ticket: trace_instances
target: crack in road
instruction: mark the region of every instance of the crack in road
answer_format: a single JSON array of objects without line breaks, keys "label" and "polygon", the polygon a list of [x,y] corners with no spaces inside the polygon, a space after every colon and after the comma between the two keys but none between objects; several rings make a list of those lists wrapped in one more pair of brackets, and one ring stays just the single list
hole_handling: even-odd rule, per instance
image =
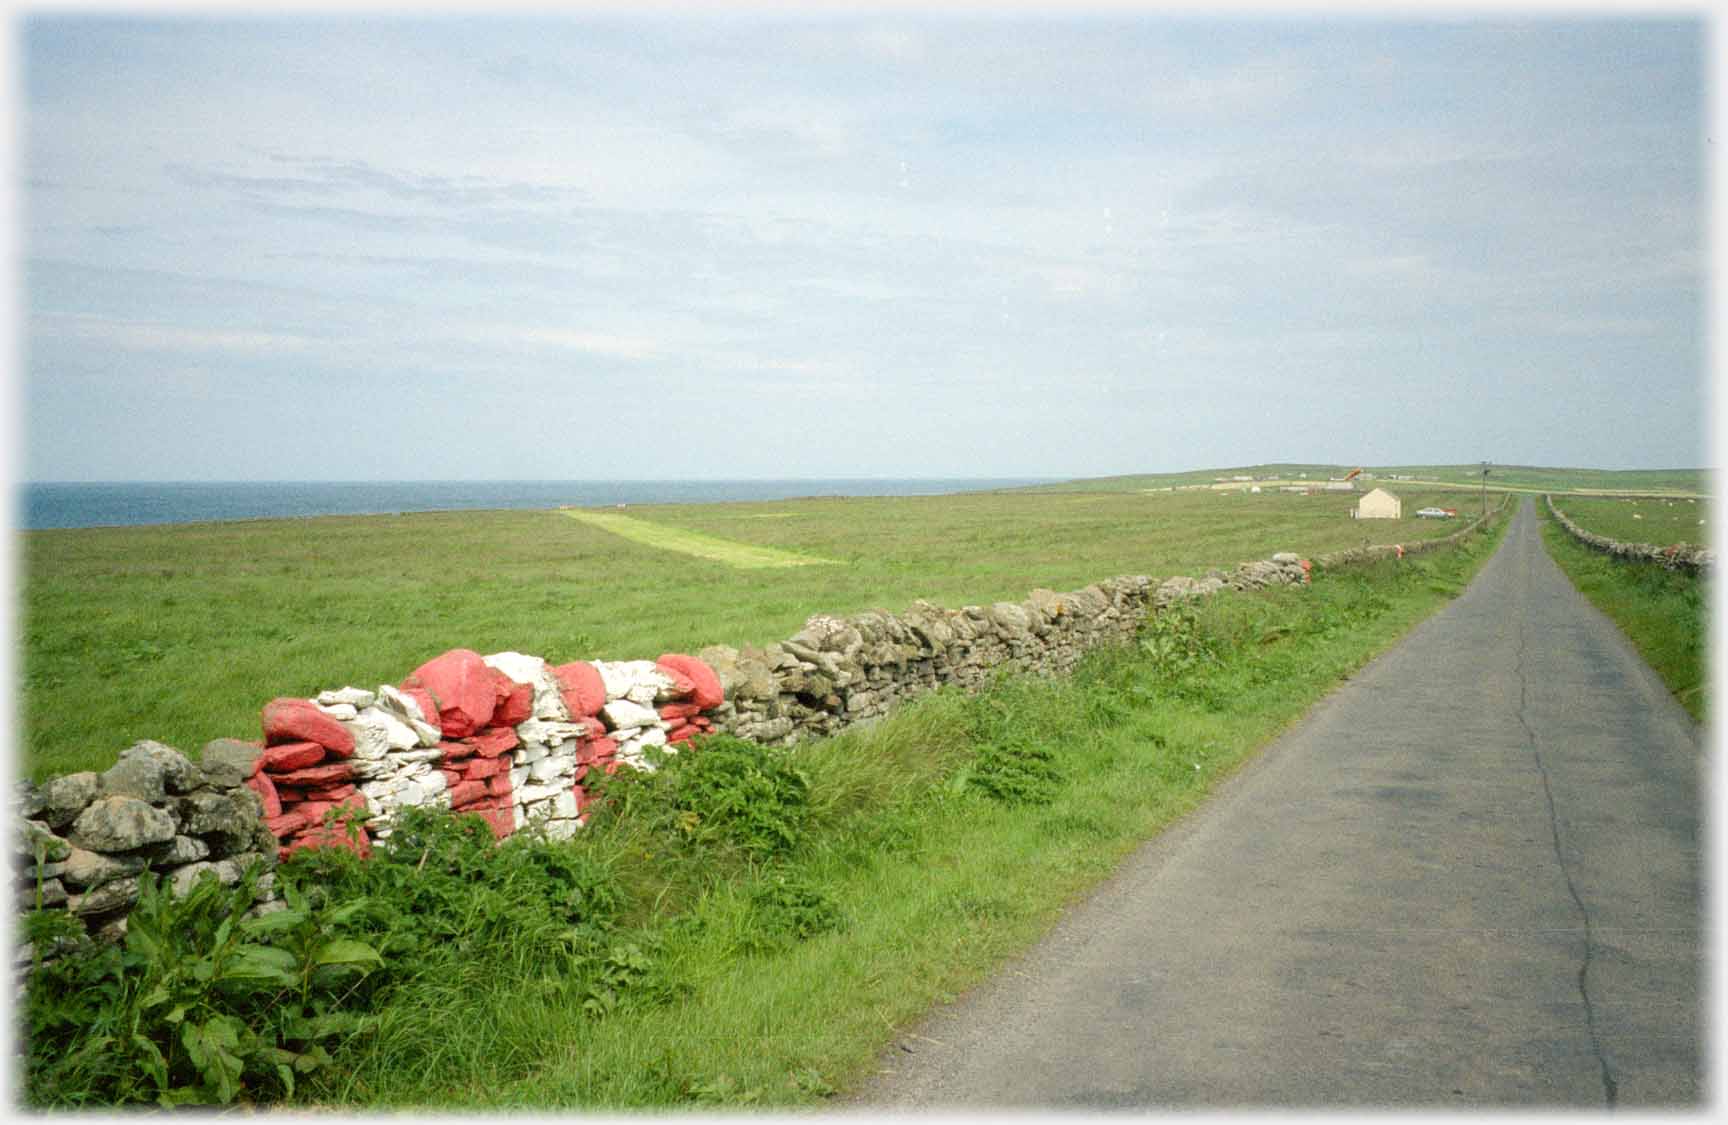
[{"label": "crack in road", "polygon": [[1613,1110],[1617,1100],[1617,1084],[1603,1050],[1597,1029],[1594,1009],[1589,990],[1588,976],[1593,956],[1594,938],[1591,920],[1564,856],[1558,824],[1558,816],[1547,767],[1543,760],[1537,736],[1527,718],[1528,682],[1524,666],[1527,626],[1521,621],[1518,629],[1517,670],[1520,692],[1517,716],[1538,769],[1547,805],[1556,860],[1581,920],[1583,929],[1584,951],[1578,974],[1578,988],[1584,1007],[1592,1051],[1600,1067],[1606,1107]]}]

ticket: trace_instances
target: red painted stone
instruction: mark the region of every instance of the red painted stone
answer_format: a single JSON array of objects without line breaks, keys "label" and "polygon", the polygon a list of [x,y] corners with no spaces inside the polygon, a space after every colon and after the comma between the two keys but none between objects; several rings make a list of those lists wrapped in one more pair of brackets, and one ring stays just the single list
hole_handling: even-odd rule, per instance
[{"label": "red painted stone", "polygon": [[279,838],[285,837],[313,822],[315,818],[308,815],[305,805],[301,805],[274,816],[266,817],[265,824],[272,833]]},{"label": "red painted stone", "polygon": [[560,685],[562,697],[573,718],[579,718],[597,715],[606,702],[604,683],[597,668],[585,661],[575,661],[552,667],[552,671]]},{"label": "red painted stone", "polygon": [[474,758],[464,764],[463,773],[467,779],[482,779],[509,772],[511,764],[508,758]]},{"label": "red painted stone", "polygon": [[502,796],[509,795],[512,791],[509,774],[505,772],[487,779],[486,784],[489,792],[495,795]]},{"label": "red painted stone", "polygon": [[268,818],[280,816],[282,812],[281,800],[274,784],[267,774],[257,773],[247,779],[244,783],[259,795],[262,803],[264,816]]},{"label": "red painted stone", "polygon": [[725,699],[718,675],[704,662],[697,658],[683,654],[671,653],[662,656],[655,662],[663,668],[681,675],[693,684],[693,693],[689,700],[705,711],[719,706]]},{"label": "red painted stone", "polygon": [[580,764],[576,766],[574,773],[574,781],[580,783],[587,774],[590,768],[590,764]]},{"label": "red painted stone", "polygon": [[295,742],[282,744],[265,749],[259,759],[262,769],[280,773],[315,765],[325,758],[325,748],[316,742]]},{"label": "red painted stone", "polygon": [[443,775],[447,789],[452,788],[464,780],[464,773],[460,769],[444,767],[441,767],[439,772]]},{"label": "red painted stone", "polygon": [[516,683],[505,678],[506,682],[511,685],[511,689],[498,704],[490,721],[493,727],[513,727],[533,716],[533,689],[531,685]]},{"label": "red painted stone", "polygon": [[299,851],[312,848],[331,847],[345,848],[354,852],[363,859],[369,857],[371,849],[369,836],[362,825],[351,830],[345,826],[333,824],[327,826],[323,825],[296,838],[293,843],[279,853],[285,858]]},{"label": "red painted stone", "polygon": [[608,759],[603,762],[603,770],[605,774],[610,775],[615,774],[622,764],[614,759]]},{"label": "red painted stone", "polygon": [[686,702],[665,704],[657,710],[662,719],[673,722],[695,718],[700,714],[701,708],[694,703]]},{"label": "red painted stone", "polygon": [[686,700],[694,693],[695,685],[689,677],[670,666],[661,664],[658,669],[672,680],[672,686],[665,690],[675,699]]},{"label": "red painted stone", "polygon": [[478,653],[467,649],[453,649],[415,668],[406,682],[427,690],[437,704],[439,724],[447,738],[464,738],[488,723],[495,709],[496,697],[493,670],[486,665]]},{"label": "red painted stone", "polygon": [[521,745],[520,740],[515,731],[507,727],[484,729],[469,739],[469,744],[473,746],[476,754],[486,758],[495,758]]},{"label": "red painted stone", "polygon": [[345,761],[339,761],[281,773],[274,778],[279,784],[312,787],[328,785],[333,782],[344,781],[353,778],[353,765]]},{"label": "red painted stone", "polygon": [[618,744],[615,740],[608,738],[601,738],[578,743],[576,761],[580,764],[587,764],[611,758],[617,752]]},{"label": "red painted stone", "polygon": [[452,808],[457,808],[487,796],[487,788],[484,781],[475,781],[462,781],[454,784],[450,787],[449,791]]},{"label": "red painted stone", "polygon": [[441,741],[438,746],[444,762],[455,762],[468,757],[474,754],[475,748],[470,742],[460,741]]},{"label": "red painted stone", "polygon": [[262,723],[267,745],[297,742],[315,742],[339,757],[350,757],[354,752],[353,736],[335,720],[320,710],[310,700],[294,698],[278,698],[266,704],[262,711]]},{"label": "red painted stone", "polygon": [[504,839],[514,831],[514,813],[511,807],[506,806],[501,808],[480,810],[476,813],[486,819],[496,839]]},{"label": "red painted stone", "polygon": [[306,790],[306,800],[310,802],[337,802],[357,792],[356,787],[352,784],[339,784]]},{"label": "red painted stone", "polygon": [[696,727],[686,724],[672,729],[667,734],[667,743],[682,743],[691,741],[699,732]]}]

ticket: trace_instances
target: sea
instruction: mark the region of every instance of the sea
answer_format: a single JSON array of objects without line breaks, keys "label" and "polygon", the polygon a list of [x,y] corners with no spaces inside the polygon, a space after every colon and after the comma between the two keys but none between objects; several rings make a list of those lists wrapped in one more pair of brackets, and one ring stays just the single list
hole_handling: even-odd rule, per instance
[{"label": "sea", "polygon": [[917,496],[992,490],[1053,482],[1060,478],[837,478],[825,479],[544,481],[236,482],[23,483],[17,487],[18,528],[28,530],[459,510],[616,506],[636,504],[765,501],[810,497]]}]

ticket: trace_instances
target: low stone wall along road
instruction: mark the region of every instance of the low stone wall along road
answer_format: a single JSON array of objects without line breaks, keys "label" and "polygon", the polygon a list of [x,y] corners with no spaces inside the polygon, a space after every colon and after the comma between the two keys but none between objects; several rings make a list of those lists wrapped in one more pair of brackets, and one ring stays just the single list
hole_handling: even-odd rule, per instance
[{"label": "low stone wall along road", "polygon": [[1034,1107],[1678,1107],[1703,1105],[1701,1082],[1700,731],[1609,622],[1576,593],[1542,549],[1532,503],[1525,499],[1504,544],[1466,593],[1329,697],[1184,822],[1148,846],[1028,955],[983,987],[900,1035],[856,1100],[879,1107],[1012,1105]]}]

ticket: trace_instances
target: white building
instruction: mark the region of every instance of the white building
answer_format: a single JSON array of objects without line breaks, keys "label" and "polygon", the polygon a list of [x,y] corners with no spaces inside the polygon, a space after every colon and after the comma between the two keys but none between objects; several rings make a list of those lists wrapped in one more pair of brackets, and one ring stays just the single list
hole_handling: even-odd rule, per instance
[{"label": "white building", "polygon": [[1396,519],[1401,518],[1401,500],[1393,494],[1381,488],[1376,488],[1363,496],[1352,514],[1354,518],[1385,518]]}]

